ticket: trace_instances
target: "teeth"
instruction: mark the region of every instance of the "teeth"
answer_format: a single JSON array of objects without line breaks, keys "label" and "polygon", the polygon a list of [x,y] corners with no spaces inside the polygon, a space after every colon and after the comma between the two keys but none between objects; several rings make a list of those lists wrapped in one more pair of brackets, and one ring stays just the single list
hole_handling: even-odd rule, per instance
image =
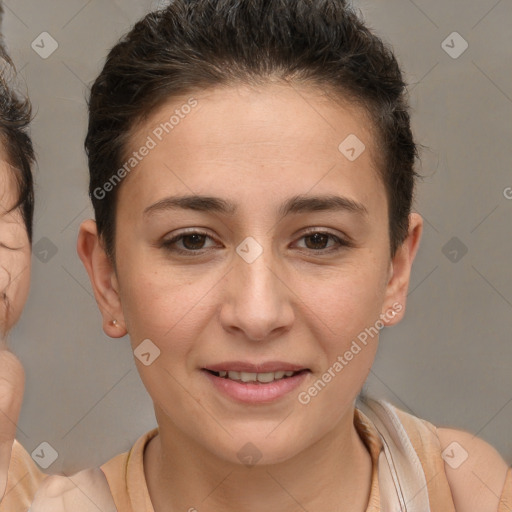
[{"label": "teeth", "polygon": [[283,371],[260,373],[243,372],[231,371],[219,371],[218,373],[220,377],[227,378],[234,380],[238,380],[244,382],[254,382],[267,383],[287,377],[291,377],[295,372],[291,371]]},{"label": "teeth", "polygon": [[272,372],[268,372],[270,373],[265,373],[253,374],[258,376],[257,377],[258,382],[266,383],[271,382],[274,380],[275,380],[275,374]]},{"label": "teeth", "polygon": [[[256,381],[258,376],[258,374],[245,372],[240,372],[240,380],[244,381],[242,382],[247,382]],[[228,373],[231,374],[232,372],[230,372]],[[233,372],[234,373],[236,373],[237,372]],[[231,379],[231,375],[230,376]]]}]

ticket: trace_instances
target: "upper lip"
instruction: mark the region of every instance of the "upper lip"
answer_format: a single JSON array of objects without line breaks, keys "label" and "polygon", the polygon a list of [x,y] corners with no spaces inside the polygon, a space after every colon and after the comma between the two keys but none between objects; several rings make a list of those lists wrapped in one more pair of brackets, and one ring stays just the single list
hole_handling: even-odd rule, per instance
[{"label": "upper lip", "polygon": [[304,366],[281,361],[270,361],[256,364],[242,361],[228,361],[206,366],[203,369],[209,370],[217,372],[222,371],[233,371],[253,373],[267,373],[281,371],[295,371],[308,370]]}]

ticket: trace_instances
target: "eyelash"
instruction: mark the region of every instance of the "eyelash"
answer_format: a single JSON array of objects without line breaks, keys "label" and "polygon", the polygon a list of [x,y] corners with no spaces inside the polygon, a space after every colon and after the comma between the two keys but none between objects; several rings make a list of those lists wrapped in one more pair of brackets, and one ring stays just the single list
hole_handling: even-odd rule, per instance
[{"label": "eyelash", "polygon": [[[204,236],[213,240],[213,238],[208,233],[200,231],[191,231],[176,236],[170,239],[162,241],[161,245],[166,251],[173,252],[181,255],[192,256],[200,256],[205,254],[209,249],[203,250],[202,249],[196,250],[184,250],[172,246],[177,242],[188,236],[197,235]],[[352,243],[331,233],[323,231],[313,230],[315,231],[310,231],[304,234],[300,239],[310,237],[316,234],[326,235],[335,241],[338,245],[338,247],[318,250],[310,249],[304,249],[307,251],[311,251],[317,254],[328,254],[339,251],[347,247],[353,247]]]}]

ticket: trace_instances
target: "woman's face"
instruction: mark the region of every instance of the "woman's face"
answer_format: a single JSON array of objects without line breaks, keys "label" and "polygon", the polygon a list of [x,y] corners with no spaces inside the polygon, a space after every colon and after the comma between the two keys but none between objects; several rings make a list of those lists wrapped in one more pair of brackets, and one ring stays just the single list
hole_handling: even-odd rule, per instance
[{"label": "woman's face", "polygon": [[14,211],[10,211],[18,198],[17,187],[9,164],[0,151],[0,332],[3,338],[19,319],[29,293],[31,249],[26,228],[19,208]]},{"label": "woman's face", "polygon": [[[112,336],[130,335],[140,375],[154,402],[160,428],[176,429],[223,459],[239,462],[252,450],[262,455],[265,464],[286,460],[335,430],[348,415],[371,367],[376,352],[379,328],[397,322],[403,313],[410,267],[421,228],[420,219],[412,215],[415,234],[391,262],[386,193],[373,162],[376,150],[367,120],[358,106],[342,106],[310,89],[271,84],[256,89],[247,87],[218,88],[164,105],[138,128],[128,150],[139,161],[120,186],[116,216],[116,273],[102,260],[96,293],[103,307],[105,331]],[[298,375],[267,383],[242,383],[236,378],[279,379],[289,369],[302,370]],[[208,370],[224,371],[238,369],[250,375],[231,374],[232,380],[213,375]],[[174,202],[176,197],[193,196],[216,198],[211,200]]]}]

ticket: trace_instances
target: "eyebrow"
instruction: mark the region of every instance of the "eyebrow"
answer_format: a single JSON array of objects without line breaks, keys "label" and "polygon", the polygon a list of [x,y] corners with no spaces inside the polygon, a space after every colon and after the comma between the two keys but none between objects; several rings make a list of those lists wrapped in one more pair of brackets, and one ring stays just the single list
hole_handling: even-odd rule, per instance
[{"label": "eyebrow", "polygon": [[[277,212],[279,216],[284,217],[290,214],[296,214],[320,211],[346,211],[363,216],[368,216],[368,210],[363,204],[346,197],[331,195],[311,196],[297,195],[286,200],[279,208]],[[144,215],[150,215],[159,212],[170,210],[181,209],[205,212],[211,212],[229,216],[233,216],[237,210],[237,204],[218,197],[199,195],[184,195],[167,197],[145,208]]]}]

